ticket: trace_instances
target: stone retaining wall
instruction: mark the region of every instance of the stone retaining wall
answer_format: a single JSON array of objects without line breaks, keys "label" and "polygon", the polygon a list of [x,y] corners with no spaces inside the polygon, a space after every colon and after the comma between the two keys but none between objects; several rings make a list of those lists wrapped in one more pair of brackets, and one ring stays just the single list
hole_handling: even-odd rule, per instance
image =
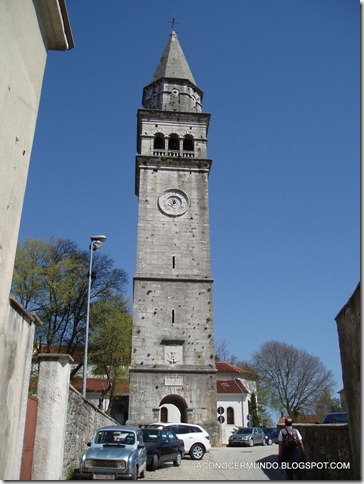
[{"label": "stone retaining wall", "polygon": [[[313,469],[304,469],[302,472],[302,478],[306,480],[344,480],[353,479],[352,474],[352,467],[348,424],[294,424],[294,428],[297,428],[301,434],[303,439],[305,450],[305,461],[308,463],[315,463],[319,466]],[[350,469],[329,468],[325,469],[326,463],[328,467],[332,466],[339,467],[343,464],[350,463]]]},{"label": "stone retaining wall", "polygon": [[79,460],[84,450],[87,450],[87,442],[90,442],[95,430],[103,426],[112,425],[120,425],[116,421],[88,401],[84,399],[80,393],[70,385],[68,403],[66,429],[63,464],[63,479],[66,479],[73,470],[79,468]]}]

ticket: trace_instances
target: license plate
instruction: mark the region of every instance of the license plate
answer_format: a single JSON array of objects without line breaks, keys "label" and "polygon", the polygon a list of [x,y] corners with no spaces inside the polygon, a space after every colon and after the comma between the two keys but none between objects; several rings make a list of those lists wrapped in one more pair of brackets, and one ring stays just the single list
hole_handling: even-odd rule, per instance
[{"label": "license plate", "polygon": [[115,479],[115,475],[113,474],[93,474],[93,479],[96,480],[113,480]]}]

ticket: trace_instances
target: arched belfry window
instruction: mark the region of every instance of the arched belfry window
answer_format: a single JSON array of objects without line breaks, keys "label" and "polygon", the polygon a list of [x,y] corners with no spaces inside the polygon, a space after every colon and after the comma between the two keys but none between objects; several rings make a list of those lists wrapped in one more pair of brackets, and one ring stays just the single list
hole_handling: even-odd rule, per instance
[{"label": "arched belfry window", "polygon": [[192,136],[191,135],[187,135],[184,137],[183,144],[183,150],[186,151],[194,151],[194,141]]},{"label": "arched belfry window", "polygon": [[165,141],[164,136],[162,133],[158,133],[155,135],[154,142],[154,149],[157,150],[164,150],[165,148]]},{"label": "arched belfry window", "polygon": [[232,407],[228,407],[227,410],[227,424],[234,424],[234,409]]},{"label": "arched belfry window", "polygon": [[166,407],[162,407],[161,410],[161,422],[165,422],[164,423],[168,422],[168,409]]},{"label": "arched belfry window", "polygon": [[172,134],[169,136],[168,145],[168,149],[171,150],[179,150],[179,139],[177,134]]}]

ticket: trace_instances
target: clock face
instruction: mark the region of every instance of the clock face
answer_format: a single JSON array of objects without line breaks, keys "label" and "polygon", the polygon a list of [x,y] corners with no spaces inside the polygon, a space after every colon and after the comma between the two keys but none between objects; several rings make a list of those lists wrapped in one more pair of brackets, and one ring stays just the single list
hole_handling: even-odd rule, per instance
[{"label": "clock face", "polygon": [[160,209],[166,214],[172,216],[178,216],[182,215],[186,212],[188,208],[189,202],[188,196],[182,190],[176,189],[170,189],[163,192],[160,196],[158,200],[158,204]]}]

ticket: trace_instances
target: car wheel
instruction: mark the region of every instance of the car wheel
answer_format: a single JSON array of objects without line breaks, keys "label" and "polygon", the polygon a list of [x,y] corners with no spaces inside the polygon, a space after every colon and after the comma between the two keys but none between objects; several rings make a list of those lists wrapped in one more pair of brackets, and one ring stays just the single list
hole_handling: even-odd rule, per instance
[{"label": "car wheel", "polygon": [[156,454],[154,454],[152,458],[152,463],[151,461],[150,469],[151,471],[155,471],[158,467],[159,461],[158,455]]},{"label": "car wheel", "polygon": [[249,442],[249,446],[252,447],[254,446],[254,442],[253,439],[250,439]]},{"label": "car wheel", "polygon": [[173,462],[173,464],[175,467],[179,467],[181,464],[182,460],[182,456],[180,452],[178,452],[176,458]]},{"label": "car wheel", "polygon": [[272,445],[273,443],[272,439],[268,438],[267,445]]},{"label": "car wheel", "polygon": [[145,478],[145,469],[140,473],[139,477],[141,478]]},{"label": "car wheel", "polygon": [[203,458],[205,451],[204,447],[200,444],[194,444],[191,448],[189,454],[190,452],[190,455],[191,459],[196,460],[200,460]]}]

